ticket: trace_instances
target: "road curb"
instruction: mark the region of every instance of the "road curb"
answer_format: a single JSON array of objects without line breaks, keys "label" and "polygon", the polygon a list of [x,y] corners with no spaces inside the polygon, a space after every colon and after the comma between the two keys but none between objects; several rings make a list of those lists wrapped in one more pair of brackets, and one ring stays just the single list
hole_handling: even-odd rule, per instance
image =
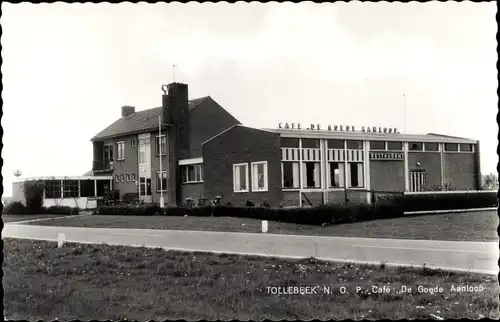
[{"label": "road curb", "polygon": [[432,214],[449,213],[470,212],[491,211],[496,211],[498,207],[491,207],[489,208],[479,208],[463,209],[443,210],[432,210],[420,211],[404,212],[404,215],[423,214]]}]

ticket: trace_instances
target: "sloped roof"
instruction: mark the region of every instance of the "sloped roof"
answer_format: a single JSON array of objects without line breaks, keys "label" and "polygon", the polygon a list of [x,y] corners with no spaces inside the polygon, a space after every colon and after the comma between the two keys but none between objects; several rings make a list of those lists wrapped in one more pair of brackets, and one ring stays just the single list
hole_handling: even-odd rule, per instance
[{"label": "sloped roof", "polygon": [[[91,139],[91,141],[113,137],[131,133],[141,132],[158,127],[158,117],[162,111],[162,106],[135,112],[129,116],[120,118],[100,132]],[[191,111],[197,107],[206,99],[210,97],[210,96],[194,99],[189,101],[189,111]]]},{"label": "sloped roof", "polygon": [[90,170],[88,171],[81,176],[93,176],[93,172],[94,171]]},{"label": "sloped roof", "polygon": [[446,135],[434,133],[429,133],[425,135],[430,136],[440,137],[449,138],[465,140],[469,140],[471,139],[467,138],[452,136]]}]

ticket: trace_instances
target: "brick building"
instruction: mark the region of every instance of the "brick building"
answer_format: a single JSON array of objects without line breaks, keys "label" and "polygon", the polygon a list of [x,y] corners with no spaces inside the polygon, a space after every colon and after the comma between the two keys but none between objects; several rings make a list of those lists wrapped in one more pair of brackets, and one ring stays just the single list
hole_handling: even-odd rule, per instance
[{"label": "brick building", "polygon": [[[272,205],[298,206],[305,203],[314,204],[343,202],[346,197],[351,201],[370,202],[372,192],[413,192],[430,190],[440,186],[451,185],[457,190],[476,190],[480,187],[479,141],[435,134],[419,135],[400,134],[395,130],[370,128],[354,131],[354,127],[337,127],[321,130],[317,126],[306,129],[288,125],[275,129],[257,129],[244,126],[210,97],[188,100],[188,87],[184,84],[174,83],[166,86],[161,107],[136,112],[134,107],[125,106],[119,119],[92,138],[94,149],[93,174],[113,177],[113,190],[118,190],[121,196],[134,193],[147,202],[159,202],[162,188],[166,204],[180,204],[187,198],[210,200],[217,196],[234,204],[243,204],[247,199],[257,204],[267,202]],[[159,116],[161,120],[161,137],[159,133]],[[160,173],[160,159],[163,167]]]}]

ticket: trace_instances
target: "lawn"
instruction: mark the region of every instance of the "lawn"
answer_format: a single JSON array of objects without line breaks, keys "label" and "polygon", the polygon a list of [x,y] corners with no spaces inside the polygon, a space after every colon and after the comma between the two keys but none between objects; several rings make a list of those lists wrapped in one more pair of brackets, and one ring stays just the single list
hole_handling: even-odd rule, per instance
[{"label": "lawn", "polygon": [[[268,222],[268,233],[350,237],[391,238],[463,241],[498,241],[497,229],[498,225],[498,217],[496,211],[473,212],[411,216],[402,218],[378,220],[324,227],[273,222]],[[194,230],[240,232],[248,232],[255,233],[261,231],[261,224],[259,220],[252,219],[225,217],[206,217],[122,216],[80,216],[29,223],[36,225],[112,228],[162,229],[183,230]]]},{"label": "lawn", "polygon": [[[493,276],[455,273],[419,268],[390,268],[383,265],[372,266],[321,262],[314,259],[295,260],[167,251],[157,249],[102,245],[89,245],[67,244],[61,249],[52,242],[11,239],[4,239],[4,314],[7,319],[22,320],[86,320],[95,319],[128,320],[201,319],[213,320],[312,319],[402,319],[430,318],[430,314],[445,318],[499,318],[498,279]],[[277,290],[270,287],[299,286],[311,286],[308,291],[317,294],[272,294]],[[474,292],[455,292],[450,288],[467,284],[481,289]],[[417,286],[443,289],[440,293],[423,293]],[[373,286],[390,288],[388,293],[374,293]],[[412,288],[412,293],[399,293],[403,286]]]},{"label": "lawn", "polygon": [[2,214],[2,221],[5,223],[22,221],[26,220],[43,219],[56,218],[66,216],[64,215],[43,214],[23,215],[16,215]]}]

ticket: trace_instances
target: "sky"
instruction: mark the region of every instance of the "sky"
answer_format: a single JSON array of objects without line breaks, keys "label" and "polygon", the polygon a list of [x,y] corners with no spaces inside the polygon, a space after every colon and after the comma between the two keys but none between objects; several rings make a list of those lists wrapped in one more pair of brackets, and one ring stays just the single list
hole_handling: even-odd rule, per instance
[{"label": "sky", "polygon": [[10,4],[3,2],[0,22],[2,29],[3,116],[1,122],[4,131],[2,156],[4,195],[11,196],[15,169],[21,170],[23,177],[81,175],[92,168],[92,137],[121,116],[121,105],[135,106],[136,111],[161,106],[161,85],[176,81],[188,84],[190,99],[209,95],[245,125],[260,128],[276,128],[279,122],[299,122],[303,124],[373,125],[397,128],[402,132],[419,134],[432,132],[480,140],[482,173],[496,172],[498,126],[496,120],[498,108],[495,2],[362,3],[358,2],[280,4],[244,3],[98,4]]}]

